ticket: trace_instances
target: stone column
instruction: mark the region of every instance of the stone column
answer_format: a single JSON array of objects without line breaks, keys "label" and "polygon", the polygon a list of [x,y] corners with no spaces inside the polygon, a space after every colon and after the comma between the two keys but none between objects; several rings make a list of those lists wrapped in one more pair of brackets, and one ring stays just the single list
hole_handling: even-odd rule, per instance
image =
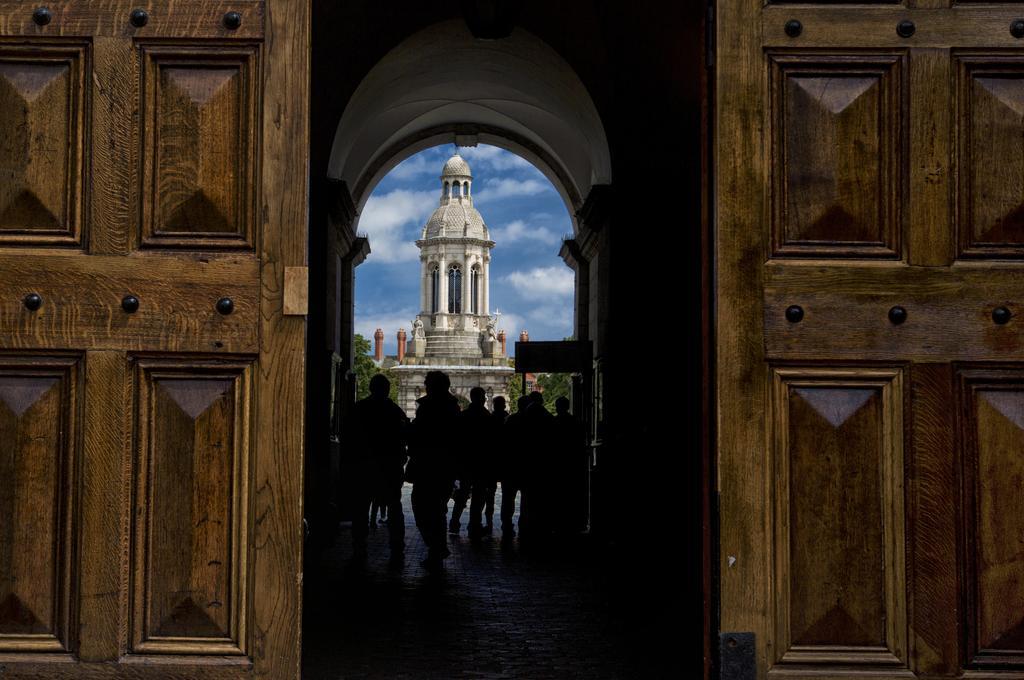
[{"label": "stone column", "polygon": [[[447,258],[442,254],[439,260],[439,306],[438,310],[442,315],[447,314],[448,310],[448,291],[447,268]],[[442,323],[441,327],[446,327],[446,324]],[[442,316],[443,320],[446,317]]]},{"label": "stone column", "polygon": [[482,313],[485,315],[489,315],[489,257],[484,257],[481,272],[483,280],[482,283],[482,298],[481,303]]},{"label": "stone column", "polygon": [[464,257],[463,278],[462,286],[463,288],[463,296],[462,313],[466,314],[471,312],[472,295],[472,280],[469,253]]},{"label": "stone column", "polygon": [[428,269],[428,263],[426,257],[421,260],[421,282],[420,313],[429,313],[430,293],[430,272]]}]

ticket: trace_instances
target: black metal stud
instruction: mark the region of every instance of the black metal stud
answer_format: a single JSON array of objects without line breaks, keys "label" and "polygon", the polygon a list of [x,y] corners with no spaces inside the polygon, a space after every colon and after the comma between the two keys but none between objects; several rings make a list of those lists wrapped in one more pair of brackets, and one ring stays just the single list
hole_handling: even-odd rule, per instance
[{"label": "black metal stud", "polygon": [[784,28],[785,34],[791,38],[797,38],[802,32],[802,24],[799,20],[791,19],[785,23]]},{"label": "black metal stud", "polygon": [[1012,314],[1008,308],[1004,306],[996,307],[992,312],[992,319],[996,324],[1001,325],[1008,323],[1012,316]]},{"label": "black metal stud", "polygon": [[905,308],[898,306],[893,306],[888,313],[888,317],[891,323],[895,325],[900,325],[906,321],[908,314]]},{"label": "black metal stud", "polygon": [[228,315],[232,313],[234,309],[234,303],[230,298],[225,297],[218,300],[216,304],[216,308],[219,313],[223,315]]},{"label": "black metal stud", "polygon": [[148,22],[149,17],[148,13],[145,9],[137,8],[132,10],[129,17],[131,25],[137,28],[144,27]]},{"label": "black metal stud", "polygon": [[1010,23],[1010,34],[1014,37],[1019,39],[1024,37],[1024,19],[1017,19]]},{"label": "black metal stud", "polygon": [[33,20],[37,25],[42,26],[48,25],[52,19],[52,15],[50,11],[47,7],[39,7],[34,10],[32,17]]},{"label": "black metal stud", "polygon": [[790,305],[785,311],[785,316],[788,321],[792,323],[798,323],[804,318],[804,310],[799,305]]},{"label": "black metal stud", "polygon": [[25,308],[31,311],[37,311],[41,306],[43,301],[41,296],[38,294],[33,292],[26,295],[23,301]]},{"label": "black metal stud", "polygon": [[136,312],[140,306],[140,302],[138,298],[132,295],[126,295],[122,300],[121,305],[123,310],[127,313],[131,314]]},{"label": "black metal stud", "polygon": [[916,27],[913,21],[907,20],[903,20],[898,23],[896,30],[897,34],[901,37],[906,38],[913,36],[916,30]]},{"label": "black metal stud", "polygon": [[242,19],[241,14],[235,11],[230,11],[225,14],[223,18],[223,25],[230,30],[235,30],[240,27]]}]

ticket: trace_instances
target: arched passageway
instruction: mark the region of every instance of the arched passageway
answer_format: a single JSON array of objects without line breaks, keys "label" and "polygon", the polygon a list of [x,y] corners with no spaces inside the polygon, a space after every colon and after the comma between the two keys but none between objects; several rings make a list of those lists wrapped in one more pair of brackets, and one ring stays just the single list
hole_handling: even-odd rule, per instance
[{"label": "arched passageway", "polygon": [[[595,364],[585,385],[595,453],[592,528],[586,548],[566,554],[558,569],[609,585],[598,605],[615,610],[618,623],[631,628],[649,668],[668,668],[662,653],[686,591],[691,623],[700,622],[698,574],[701,459],[701,206],[699,116],[694,117],[700,80],[681,81],[687,69],[699,75],[699,39],[677,47],[679,34],[642,24],[651,39],[627,52],[614,49],[623,35],[642,29],[632,6],[616,2],[603,14],[527,3],[508,36],[480,41],[459,7],[427,2],[406,13],[377,16],[369,5],[315,3],[311,171],[311,311],[308,350],[306,514],[312,533],[307,552],[307,599],[339,585],[331,568],[313,575],[321,550],[330,544],[337,511],[330,468],[344,447],[343,422],[351,401],[353,271],[372,245],[357,233],[358,215],[376,181],[410,154],[437,143],[494,144],[528,158],[555,184],[573,219],[573,235],[562,246],[562,257],[575,270],[575,337],[593,342]],[[334,625],[339,636],[360,624],[340,611],[337,619],[307,619],[307,628]],[[670,10],[667,24],[697,32],[700,18]],[[666,539],[691,545],[683,562],[663,559]],[[571,617],[579,602],[566,601],[563,610],[571,630],[580,620]],[[345,555],[337,545],[323,553],[328,566]],[[469,570],[462,574],[480,586],[485,575]],[[659,97],[651,87],[654,82],[671,84]],[[554,580],[550,594],[568,588]],[[665,537],[665,527],[675,527],[674,539]],[[400,583],[419,583],[411,572]],[[679,161],[690,153],[689,167]]]}]

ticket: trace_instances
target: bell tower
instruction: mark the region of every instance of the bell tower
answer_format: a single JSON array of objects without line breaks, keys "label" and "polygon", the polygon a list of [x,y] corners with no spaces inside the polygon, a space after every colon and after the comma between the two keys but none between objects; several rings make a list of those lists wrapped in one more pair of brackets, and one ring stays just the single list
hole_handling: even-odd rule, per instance
[{"label": "bell tower", "polygon": [[476,386],[484,387],[490,397],[506,393],[508,381],[512,374],[497,334],[497,319],[491,317],[489,307],[489,267],[494,246],[483,218],[473,204],[473,176],[469,165],[456,150],[443,166],[440,176],[439,204],[425,224],[416,244],[420,251],[421,277],[420,310],[413,322],[412,335],[400,366],[396,367],[400,381],[400,405],[408,411],[415,410],[415,400],[422,385],[420,373],[435,368],[449,373],[455,391],[461,394]]}]

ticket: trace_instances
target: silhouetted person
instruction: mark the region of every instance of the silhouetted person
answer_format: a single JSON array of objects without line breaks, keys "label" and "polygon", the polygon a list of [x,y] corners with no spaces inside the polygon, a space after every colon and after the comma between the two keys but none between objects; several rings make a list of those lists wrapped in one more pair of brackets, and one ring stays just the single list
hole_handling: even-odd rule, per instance
[{"label": "silhouetted person", "polygon": [[556,414],[554,424],[554,472],[556,476],[555,516],[555,529],[561,533],[573,533],[581,531],[585,528],[587,511],[587,470],[589,455],[585,428],[581,420],[569,412],[570,402],[567,397],[559,397],[555,402]]},{"label": "silhouetted person", "polygon": [[406,454],[406,440],[408,420],[403,410],[389,398],[390,383],[385,376],[378,374],[372,377],[369,384],[370,396],[357,402],[353,409],[354,433],[354,450],[357,496],[352,528],[354,556],[358,559],[366,557],[366,541],[368,530],[368,512],[374,501],[387,508],[390,547],[393,560],[404,552],[404,516],[401,503],[401,491]]},{"label": "silhouetted person", "polygon": [[521,435],[526,444],[523,450],[524,454],[519,526],[521,542],[525,540],[542,540],[550,534],[553,514],[553,498],[556,492],[551,466],[553,455],[554,416],[545,407],[542,393],[535,391],[528,396],[528,404],[522,418]]},{"label": "silhouetted person", "polygon": [[486,486],[484,502],[484,534],[490,536],[493,532],[493,521],[496,490],[500,473],[502,442],[504,435],[504,427],[508,414],[506,407],[506,399],[499,395],[492,400],[493,410],[490,419],[488,438],[490,450],[490,467],[487,473]]},{"label": "silhouetted person", "polygon": [[[502,502],[500,512],[502,541],[509,542],[516,534],[513,522],[516,506],[516,496],[521,493],[524,473],[524,449],[529,444],[524,438],[523,418],[530,398],[524,395],[517,400],[517,410],[505,419],[504,434],[500,441],[500,452],[499,475],[502,492]],[[522,522],[522,508],[520,514],[520,526]]]},{"label": "silhouetted person", "polygon": [[[483,407],[483,403],[486,395],[481,388],[477,387],[470,391],[470,403],[460,414],[460,431],[458,435],[458,442],[455,458],[456,467],[455,472],[457,482],[452,494],[453,504],[452,513],[448,523],[448,530],[450,534],[456,535],[460,533],[462,515],[465,510],[472,491],[472,469],[474,465],[474,459],[478,452],[472,442],[473,437],[466,431],[477,412],[474,408],[474,393],[479,403],[479,407]],[[470,420],[465,419],[466,412],[470,412]]]},{"label": "silhouetted person", "polygon": [[450,379],[442,371],[430,371],[425,378],[426,395],[418,399],[416,416],[410,428],[409,443],[410,459],[405,478],[413,484],[412,505],[416,523],[428,548],[428,555],[423,564],[428,568],[439,568],[450,553],[447,548],[445,530],[448,500],[451,494],[455,477],[455,462],[452,447],[453,437],[457,437],[459,410],[458,401],[450,392]]},{"label": "silhouetted person", "polygon": [[[469,537],[473,540],[479,540],[483,535],[482,514],[486,498],[494,493],[490,480],[494,477],[495,459],[494,447],[497,443],[491,438],[492,426],[492,413],[485,407],[486,393],[481,387],[475,387],[470,392],[470,404],[460,413],[461,435],[465,453],[463,472],[464,476],[463,481],[468,482],[470,501],[470,516],[468,530]],[[452,521],[456,522],[457,518],[453,515]]]}]

